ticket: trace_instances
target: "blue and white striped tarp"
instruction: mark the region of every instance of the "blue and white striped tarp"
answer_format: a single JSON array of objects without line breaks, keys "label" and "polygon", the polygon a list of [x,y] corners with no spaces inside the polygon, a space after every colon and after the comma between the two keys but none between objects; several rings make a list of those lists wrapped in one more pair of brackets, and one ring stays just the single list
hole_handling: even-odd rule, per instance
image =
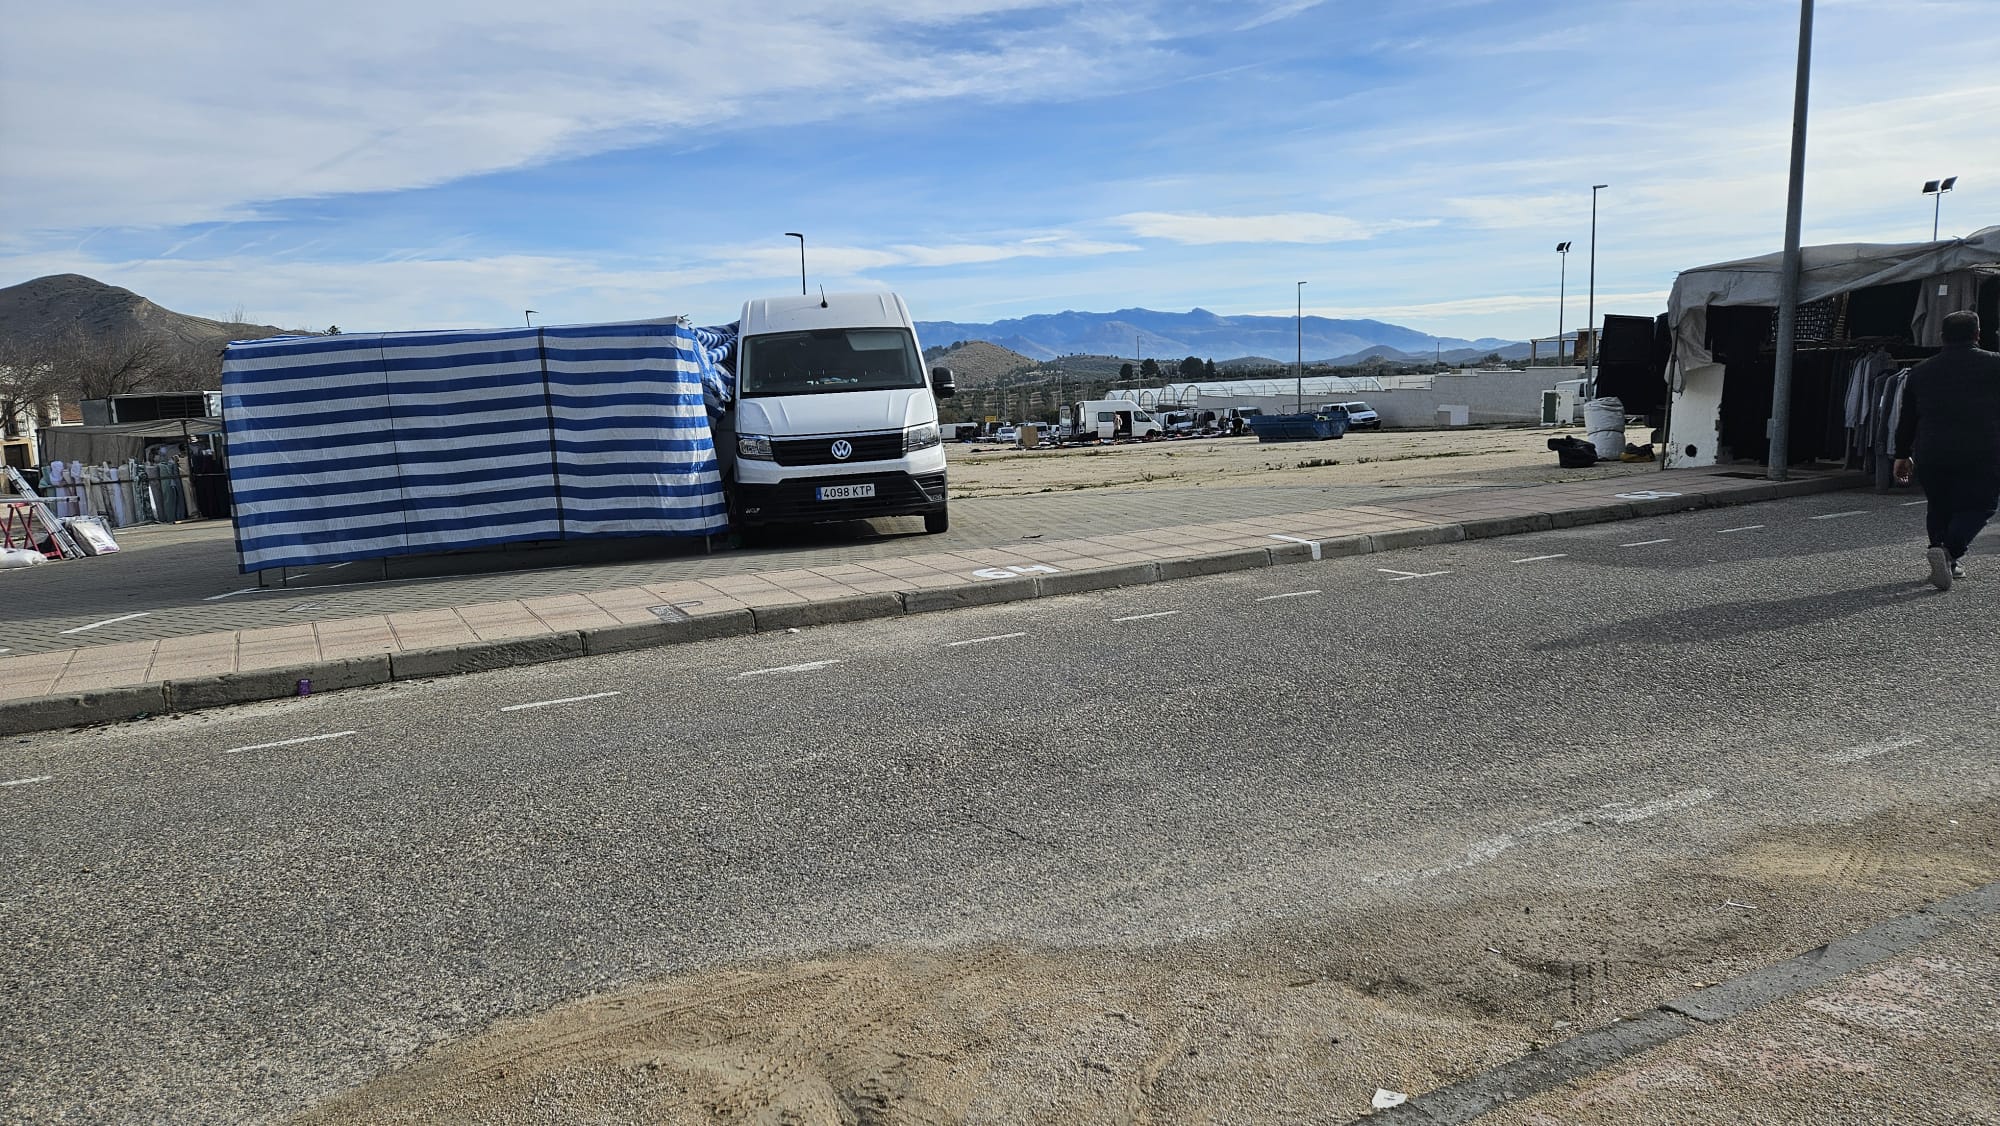
[{"label": "blue and white striped tarp", "polygon": [[293,337],[233,343],[226,350],[223,375],[224,420],[240,567],[244,572],[526,541],[645,535],[706,535],[724,530],[727,520],[693,330],[674,320],[585,326]]}]

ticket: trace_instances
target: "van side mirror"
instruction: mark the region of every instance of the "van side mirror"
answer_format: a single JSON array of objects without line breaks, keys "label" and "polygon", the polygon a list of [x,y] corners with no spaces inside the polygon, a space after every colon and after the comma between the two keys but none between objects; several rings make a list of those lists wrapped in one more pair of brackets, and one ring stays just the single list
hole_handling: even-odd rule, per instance
[{"label": "van side mirror", "polygon": [[955,381],[953,373],[949,367],[933,367],[930,372],[934,395],[939,398],[948,398],[955,396]]}]

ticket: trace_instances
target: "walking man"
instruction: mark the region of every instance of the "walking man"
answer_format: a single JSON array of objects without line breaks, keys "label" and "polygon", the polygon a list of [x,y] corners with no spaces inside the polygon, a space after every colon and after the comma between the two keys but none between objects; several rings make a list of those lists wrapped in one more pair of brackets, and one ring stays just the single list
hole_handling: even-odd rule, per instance
[{"label": "walking man", "polygon": [[1941,324],[1942,351],[1914,368],[1904,388],[1894,446],[1896,479],[1905,484],[1911,479],[1913,463],[1927,499],[1928,558],[1931,583],[1943,592],[1964,575],[1959,559],[2000,505],[2000,354],[1977,348],[1980,322],[1974,311],[1948,313]]}]

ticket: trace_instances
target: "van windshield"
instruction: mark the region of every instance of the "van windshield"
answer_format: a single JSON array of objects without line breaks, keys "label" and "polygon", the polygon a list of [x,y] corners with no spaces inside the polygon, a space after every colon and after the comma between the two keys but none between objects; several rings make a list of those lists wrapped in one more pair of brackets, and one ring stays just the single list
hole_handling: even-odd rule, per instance
[{"label": "van windshield", "polygon": [[746,397],[921,387],[925,385],[921,363],[910,332],[896,328],[835,328],[749,336],[742,340],[738,392]]}]

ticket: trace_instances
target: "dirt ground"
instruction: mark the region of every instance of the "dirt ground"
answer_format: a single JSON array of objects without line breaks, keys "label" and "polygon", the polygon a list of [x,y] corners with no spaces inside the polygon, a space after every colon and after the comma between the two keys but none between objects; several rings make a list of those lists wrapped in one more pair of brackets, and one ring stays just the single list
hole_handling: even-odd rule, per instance
[{"label": "dirt ground", "polygon": [[[1347,1121],[1366,1114],[1376,1088],[1418,1093],[1744,970],[1796,954],[1801,935],[1866,924],[2000,876],[2000,848],[1989,833],[1940,831],[1938,819],[1895,811],[1865,823],[1776,833],[1628,887],[1570,892],[1543,888],[1472,902],[1422,902],[1299,926],[1139,948],[1060,949],[1010,945],[954,949],[875,949],[787,964],[751,965],[654,981],[495,1028],[312,1110],[301,1123],[783,1123],[804,1126],[914,1126],[935,1123],[1286,1123]],[[2000,804],[1990,801],[1952,813],[1966,825],[1991,825]]]},{"label": "dirt ground", "polygon": [[[1205,485],[1236,486],[1272,483],[1291,485],[1377,485],[1534,484],[1596,479],[1658,471],[1658,462],[1610,462],[1579,470],[1561,470],[1546,441],[1557,436],[1585,437],[1581,428],[1520,428],[1355,432],[1339,440],[1261,444],[1253,437],[1140,442],[1109,446],[1020,450],[991,445],[953,443],[947,446],[953,497],[1009,496],[1097,488],[1166,488]],[[1627,443],[1644,444],[1651,433],[1641,426],[1627,431]]]}]

